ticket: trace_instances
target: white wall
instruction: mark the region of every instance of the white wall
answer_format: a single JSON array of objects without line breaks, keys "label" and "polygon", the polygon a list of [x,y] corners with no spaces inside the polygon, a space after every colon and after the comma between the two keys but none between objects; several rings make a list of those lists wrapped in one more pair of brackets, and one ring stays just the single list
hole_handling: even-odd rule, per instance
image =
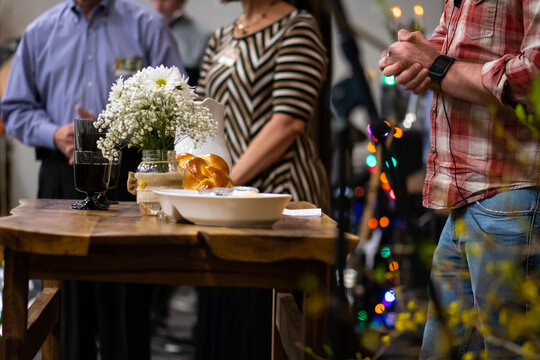
[{"label": "white wall", "polygon": [[[19,36],[33,19],[47,9],[62,1],[56,0],[0,0],[0,43],[10,37]],[[11,197],[11,207],[16,206],[19,198],[34,198],[37,193],[37,174],[39,165],[34,159],[33,150],[21,144],[15,140],[11,140],[12,188],[10,193]],[[358,31],[360,35],[366,32],[384,44],[392,43],[376,0],[343,0],[343,4],[350,22]],[[242,11],[239,3],[223,5],[216,0],[190,0],[187,5],[187,11],[204,29],[211,30],[234,20]],[[413,16],[413,5],[419,4],[423,6],[425,10],[424,20],[426,29],[431,30],[437,25],[443,6],[444,0],[387,0],[388,7],[399,6],[403,10],[402,23],[408,24]],[[376,76],[372,83],[376,98],[378,94],[379,74],[377,64],[382,49],[365,40],[368,36],[358,36],[358,41],[361,51],[361,58],[364,68]],[[334,42],[334,81],[342,79],[349,73],[349,67],[343,62],[339,41],[336,34]],[[150,0],[137,0],[149,6]]]}]

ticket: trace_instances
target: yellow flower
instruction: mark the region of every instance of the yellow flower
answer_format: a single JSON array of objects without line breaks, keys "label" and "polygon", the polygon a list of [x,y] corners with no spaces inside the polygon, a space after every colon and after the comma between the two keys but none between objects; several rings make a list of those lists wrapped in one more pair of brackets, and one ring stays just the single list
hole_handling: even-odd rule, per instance
[{"label": "yellow flower", "polygon": [[422,312],[421,310],[419,311],[417,311],[414,315],[414,319],[417,324],[424,324],[426,321],[426,315],[423,310]]},{"label": "yellow flower", "polygon": [[466,234],[467,231],[466,226],[466,222],[462,219],[457,219],[455,223],[455,232],[457,237],[461,237]]},{"label": "yellow flower", "polygon": [[534,347],[531,343],[527,341],[522,346],[523,351],[525,356],[528,357],[533,357],[535,354],[535,349]]},{"label": "yellow flower", "polygon": [[480,360],[487,360],[489,359],[489,355],[488,351],[484,349],[480,353]]},{"label": "yellow flower", "polygon": [[473,243],[469,245],[469,252],[472,256],[476,257],[480,257],[482,253],[482,249],[480,244],[478,243]]},{"label": "yellow flower", "polygon": [[525,281],[524,281],[522,285],[522,289],[523,295],[526,300],[533,300],[537,299],[538,295],[538,288],[534,282],[529,279]]},{"label": "yellow flower", "polygon": [[463,311],[462,315],[462,319],[463,323],[467,325],[471,325],[475,319],[477,314],[476,315],[476,311],[473,307],[473,309],[471,309]]},{"label": "yellow flower", "polygon": [[138,183],[138,186],[142,189],[144,189],[146,186],[146,182],[142,180],[141,179]]},{"label": "yellow flower", "polygon": [[417,305],[415,301],[413,300],[409,300],[411,301],[408,301],[407,305],[407,309],[410,311],[412,311],[416,309],[417,307]]}]

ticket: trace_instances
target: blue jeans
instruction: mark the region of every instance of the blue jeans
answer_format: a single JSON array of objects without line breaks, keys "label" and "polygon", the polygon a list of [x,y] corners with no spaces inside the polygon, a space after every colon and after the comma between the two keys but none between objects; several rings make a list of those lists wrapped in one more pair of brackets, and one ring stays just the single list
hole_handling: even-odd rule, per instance
[{"label": "blue jeans", "polygon": [[[537,189],[528,188],[504,192],[452,211],[443,230],[433,257],[432,272],[431,276],[438,298],[452,326],[443,326],[437,317],[433,301],[430,299],[428,318],[425,329],[420,359],[449,359],[456,356],[459,360],[466,352],[474,352],[477,359],[481,350],[487,349],[489,359],[508,359],[521,358],[493,338],[510,340],[501,312],[516,311],[526,314],[527,305],[522,295],[518,293],[524,279],[530,279],[539,287],[540,243],[540,193]],[[461,316],[467,309],[476,309],[488,315],[476,324],[489,325],[491,337],[483,337],[476,326],[461,322]],[[528,339],[520,337],[511,339],[518,344]],[[509,264],[515,267],[516,271],[509,270]]]}]

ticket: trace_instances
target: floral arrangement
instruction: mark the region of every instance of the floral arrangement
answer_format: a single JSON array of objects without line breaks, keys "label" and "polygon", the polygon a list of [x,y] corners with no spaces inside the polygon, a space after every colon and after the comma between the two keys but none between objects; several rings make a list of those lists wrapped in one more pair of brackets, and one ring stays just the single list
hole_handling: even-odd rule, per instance
[{"label": "floral arrangement", "polygon": [[196,96],[193,89],[187,85],[187,78],[182,75],[178,68],[160,66],[155,68],[149,67],[141,70],[126,80],[121,77],[112,85],[106,109],[100,113],[94,126],[101,132],[106,132],[105,136],[98,140],[97,146],[103,152],[104,156],[110,159],[114,158],[117,150],[125,146],[138,148],[142,150],[161,150],[165,151],[174,149],[174,139],[177,132],[184,136],[190,136],[195,146],[205,141],[208,136],[214,136],[217,132],[217,122],[213,119],[209,110],[204,106],[193,102]]}]

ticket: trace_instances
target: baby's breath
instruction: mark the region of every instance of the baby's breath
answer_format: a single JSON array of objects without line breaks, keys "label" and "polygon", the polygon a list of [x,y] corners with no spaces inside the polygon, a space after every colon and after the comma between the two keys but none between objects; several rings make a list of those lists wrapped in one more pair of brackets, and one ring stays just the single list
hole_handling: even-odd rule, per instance
[{"label": "baby's breath", "polygon": [[196,146],[206,140],[207,136],[214,136],[217,131],[217,123],[212,117],[208,108],[194,102],[195,96],[193,89],[187,84],[187,80],[176,67],[169,67],[160,66],[156,68],[148,67],[139,71],[127,80],[120,78],[111,88],[109,95],[109,104],[99,115],[95,125],[100,131],[106,131],[106,136],[98,140],[98,147],[107,158],[113,158],[117,150],[125,146],[144,149],[172,150],[174,146],[174,138],[176,133],[191,137]]}]

